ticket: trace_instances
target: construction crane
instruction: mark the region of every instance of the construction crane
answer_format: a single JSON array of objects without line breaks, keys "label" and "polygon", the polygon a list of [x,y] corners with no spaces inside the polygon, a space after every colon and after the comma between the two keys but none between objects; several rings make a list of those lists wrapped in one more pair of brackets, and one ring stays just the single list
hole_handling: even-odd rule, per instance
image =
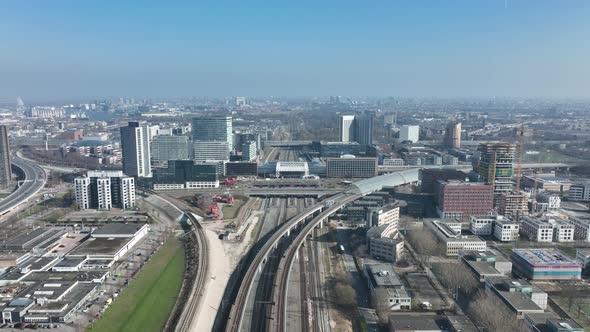
[{"label": "construction crane", "polygon": [[524,124],[522,124],[520,129],[519,136],[519,158],[517,166],[516,177],[516,193],[520,192],[520,185],[522,173],[522,166],[524,151],[524,139],[525,129]]},{"label": "construction crane", "polygon": [[536,199],[536,196],[538,184],[538,176],[536,172],[535,171],[534,178],[534,183],[533,188],[531,194],[531,199],[534,200]]}]

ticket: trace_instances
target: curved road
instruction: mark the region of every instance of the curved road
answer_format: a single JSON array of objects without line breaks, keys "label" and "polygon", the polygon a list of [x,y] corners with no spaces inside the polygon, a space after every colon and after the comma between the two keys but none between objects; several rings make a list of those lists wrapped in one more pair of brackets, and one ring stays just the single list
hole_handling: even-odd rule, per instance
[{"label": "curved road", "polygon": [[24,174],[25,178],[23,181],[19,181],[20,185],[16,190],[0,202],[0,216],[5,214],[28,200],[40,191],[46,183],[46,174],[44,170],[36,164],[18,157],[14,157],[12,161],[12,166],[21,170]]}]

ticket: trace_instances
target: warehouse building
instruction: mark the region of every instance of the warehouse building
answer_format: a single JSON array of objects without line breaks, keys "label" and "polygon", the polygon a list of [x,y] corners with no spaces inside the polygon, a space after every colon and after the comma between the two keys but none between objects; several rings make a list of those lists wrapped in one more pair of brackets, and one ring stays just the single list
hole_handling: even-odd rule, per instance
[{"label": "warehouse building", "polygon": [[485,290],[495,295],[515,313],[517,319],[523,319],[526,314],[530,314],[543,313],[545,308],[547,307],[547,294],[538,288],[522,280],[516,280],[505,277],[490,277],[485,280]]},{"label": "warehouse building", "polygon": [[582,265],[578,262],[571,259],[555,249],[513,249],[511,256],[513,267],[513,271],[530,280],[577,280],[581,279],[581,275]]},{"label": "warehouse building", "polygon": [[489,250],[484,252],[470,251],[459,251],[459,260],[465,264],[474,274],[480,282],[484,282],[486,278],[493,277],[501,277],[509,274],[512,270],[512,263],[503,257],[495,252]]}]

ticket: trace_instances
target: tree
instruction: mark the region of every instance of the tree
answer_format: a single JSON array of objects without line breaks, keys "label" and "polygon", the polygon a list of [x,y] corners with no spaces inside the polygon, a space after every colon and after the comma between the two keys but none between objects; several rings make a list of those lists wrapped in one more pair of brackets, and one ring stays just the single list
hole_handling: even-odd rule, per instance
[{"label": "tree", "polygon": [[479,326],[483,327],[488,331],[526,331],[523,321],[515,319],[515,314],[511,312],[505,304],[496,296],[480,289],[475,295],[468,308],[468,314],[473,321],[477,322]]},{"label": "tree", "polygon": [[386,289],[380,288],[374,288],[374,296],[373,301],[375,308],[377,316],[380,322],[387,325],[389,315],[391,311],[389,304],[389,295]]},{"label": "tree", "polygon": [[430,231],[424,229],[420,230],[412,231],[408,233],[408,239],[413,247],[417,253],[421,264],[430,267],[430,260],[431,256],[435,256],[439,254],[442,250],[440,245],[434,236]]},{"label": "tree", "polygon": [[433,269],[442,284],[452,293],[458,292],[459,288],[465,293],[470,294],[478,288],[479,284],[474,276],[463,263],[444,263],[442,264],[437,264],[435,269]]},{"label": "tree", "polygon": [[338,305],[345,308],[354,308],[356,304],[356,293],[354,289],[349,285],[341,283],[336,283],[334,290],[335,300]]}]

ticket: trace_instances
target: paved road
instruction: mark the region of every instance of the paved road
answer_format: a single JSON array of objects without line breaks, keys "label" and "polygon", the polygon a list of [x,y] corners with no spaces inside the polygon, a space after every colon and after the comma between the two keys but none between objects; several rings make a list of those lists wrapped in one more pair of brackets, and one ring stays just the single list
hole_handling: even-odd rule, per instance
[{"label": "paved road", "polygon": [[2,215],[17,207],[39,192],[42,189],[46,182],[46,174],[44,170],[36,164],[18,157],[14,157],[12,161],[13,166],[22,170],[25,175],[25,180],[21,182],[21,185],[12,193],[0,202],[0,215]]}]

